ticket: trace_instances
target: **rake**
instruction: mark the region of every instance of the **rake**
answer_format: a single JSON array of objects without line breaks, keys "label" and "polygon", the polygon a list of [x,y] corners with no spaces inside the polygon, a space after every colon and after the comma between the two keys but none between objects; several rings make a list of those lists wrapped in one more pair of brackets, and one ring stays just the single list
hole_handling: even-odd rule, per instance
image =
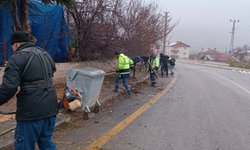
[{"label": "rake", "polygon": [[153,69],[154,72],[158,78],[161,82],[160,88],[163,89],[164,89],[164,83],[163,82],[155,70],[155,68],[154,70],[151,64],[152,63],[147,63],[150,65],[151,69]]}]

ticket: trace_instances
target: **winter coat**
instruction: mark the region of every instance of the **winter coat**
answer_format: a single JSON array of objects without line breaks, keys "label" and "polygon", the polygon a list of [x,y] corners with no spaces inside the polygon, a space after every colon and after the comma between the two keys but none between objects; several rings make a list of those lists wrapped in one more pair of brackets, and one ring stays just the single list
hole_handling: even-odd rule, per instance
[{"label": "winter coat", "polygon": [[[43,51],[44,50],[40,51],[44,57],[45,56],[47,61],[45,61],[46,66],[47,66],[45,71],[42,66],[41,59],[39,59],[38,55],[34,55],[32,60],[27,67],[26,67],[32,53],[34,53],[30,51],[37,49],[33,43],[26,43],[22,45],[11,55],[4,72],[4,74],[0,88],[0,105],[4,104],[9,100],[15,95],[20,85],[21,89],[17,94],[17,98],[16,107],[17,107],[16,114],[16,120],[21,121],[31,121],[43,119],[50,117],[56,116],[58,113],[58,107],[56,91],[53,85],[53,74],[56,70],[54,62],[47,52]],[[49,87],[43,88],[38,87],[38,83],[44,83],[46,73],[46,80],[49,76],[50,85]]]}]

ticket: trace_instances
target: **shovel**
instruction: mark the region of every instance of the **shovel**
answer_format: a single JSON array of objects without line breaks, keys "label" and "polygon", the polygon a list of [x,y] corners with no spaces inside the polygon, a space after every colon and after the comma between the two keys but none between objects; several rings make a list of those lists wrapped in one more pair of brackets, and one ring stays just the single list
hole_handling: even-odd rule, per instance
[{"label": "shovel", "polygon": [[154,72],[158,78],[161,82],[161,84],[160,88],[163,89],[164,89],[164,84],[160,77],[159,76],[156,72],[155,69],[153,69],[153,68],[151,64],[152,63],[147,63],[150,65],[151,69],[152,69],[154,70]]}]

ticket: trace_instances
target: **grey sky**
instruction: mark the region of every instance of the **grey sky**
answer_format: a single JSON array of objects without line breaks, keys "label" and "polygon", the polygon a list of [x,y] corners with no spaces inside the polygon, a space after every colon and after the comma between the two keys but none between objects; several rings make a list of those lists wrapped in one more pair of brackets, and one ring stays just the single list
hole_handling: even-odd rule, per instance
[{"label": "grey sky", "polygon": [[235,38],[234,47],[238,46],[242,46],[246,44],[250,45],[250,0],[145,0],[149,2],[154,1],[161,6],[162,11],[169,11],[171,17],[175,20],[181,19],[178,25],[169,37],[172,37],[171,42],[177,41],[181,41],[191,46],[191,53],[194,52],[200,51],[203,46],[204,49],[211,48],[217,48],[218,51],[225,52],[227,46],[227,50],[229,50],[231,35],[229,32],[230,30],[231,32],[233,23],[229,19],[236,19],[241,21],[236,24]]}]

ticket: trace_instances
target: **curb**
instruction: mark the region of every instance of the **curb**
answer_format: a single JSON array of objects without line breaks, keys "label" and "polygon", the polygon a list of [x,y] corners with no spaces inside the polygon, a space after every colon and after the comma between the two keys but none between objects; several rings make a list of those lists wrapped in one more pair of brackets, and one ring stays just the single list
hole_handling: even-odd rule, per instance
[{"label": "curb", "polygon": [[14,147],[14,141],[13,139],[13,142],[9,143],[8,143],[0,148],[0,150],[5,150],[5,149]]},{"label": "curb", "polygon": [[249,69],[239,68],[228,67],[216,66],[205,64],[190,63],[188,62],[178,62],[180,63],[189,64],[202,66],[216,68],[228,70],[237,70],[237,71],[241,70],[245,70],[250,71]]},{"label": "curb", "polygon": [[14,130],[15,130],[16,127],[14,127],[16,126],[12,127],[0,133],[0,136],[2,136]]}]

